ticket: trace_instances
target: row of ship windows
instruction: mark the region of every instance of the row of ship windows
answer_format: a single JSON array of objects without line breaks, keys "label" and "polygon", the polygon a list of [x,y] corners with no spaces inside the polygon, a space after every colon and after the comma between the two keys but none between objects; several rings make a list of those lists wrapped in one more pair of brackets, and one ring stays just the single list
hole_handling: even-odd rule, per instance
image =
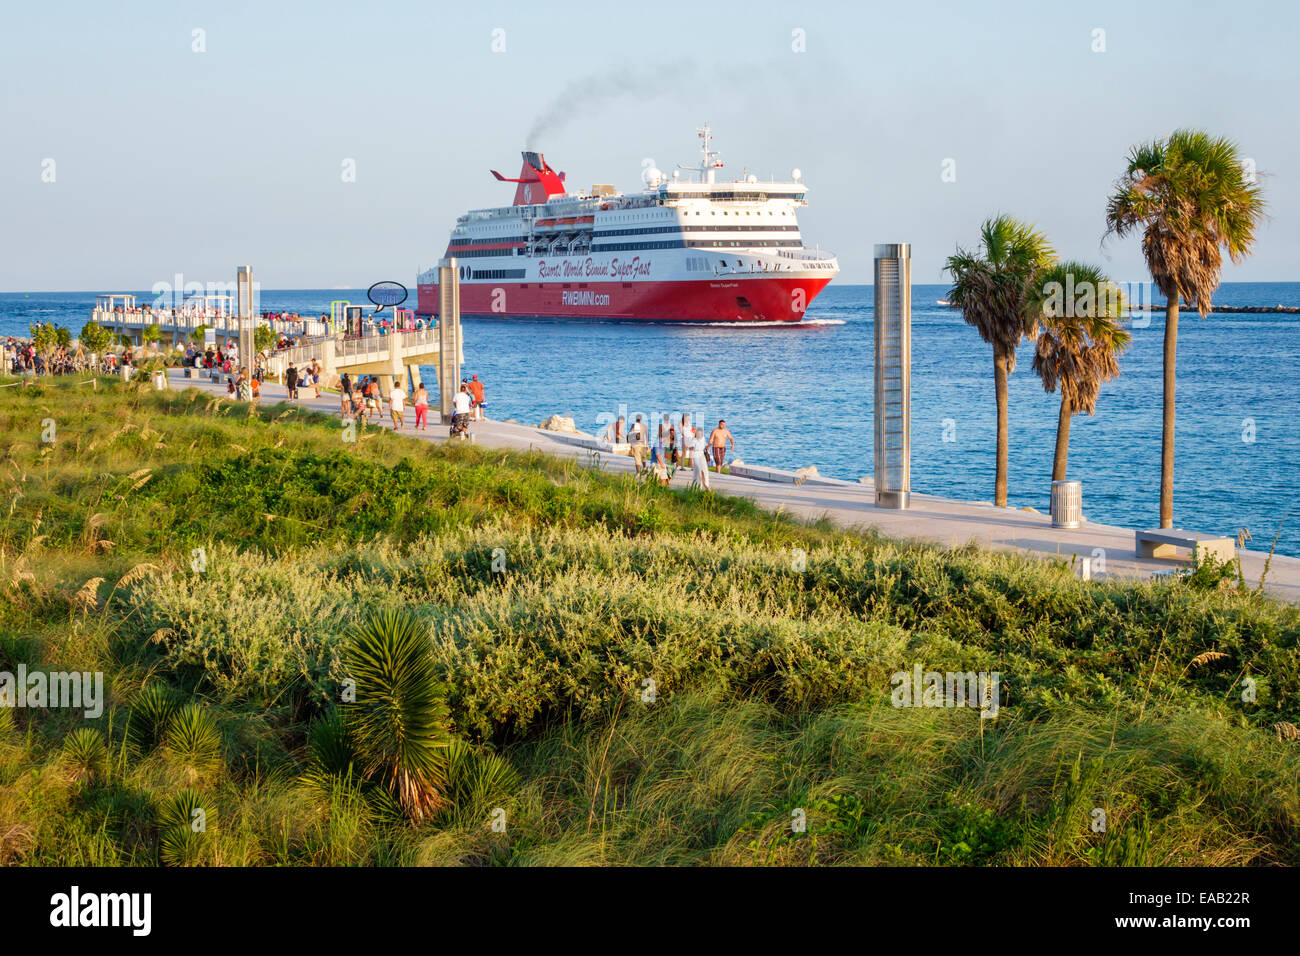
[{"label": "row of ship windows", "polygon": [[709,193],[670,193],[667,198],[671,200],[701,200],[767,202],[769,198],[780,199],[793,199],[801,202],[805,197],[805,193],[789,194],[778,194],[771,197],[766,192],[748,192],[720,191]]},{"label": "row of ship windows", "polygon": [[714,241],[670,240],[654,242],[626,243],[608,243],[592,244],[591,252],[605,252],[681,248],[719,248],[728,247],[743,248],[766,247],[801,247],[801,240],[794,240],[736,240],[728,241],[722,240]]},{"label": "row of ship windows", "polygon": [[[798,226],[751,227],[747,226],[726,227],[665,226],[644,228],[598,231],[590,235],[596,240],[621,236],[660,234],[679,234],[695,232],[798,232]],[[455,247],[468,244],[463,240],[457,240],[448,248],[464,258],[479,255],[509,254],[504,250],[460,250]],[[503,239],[492,239],[493,244],[526,242],[526,237],[515,236]]]},{"label": "row of ship windows", "polygon": [[[624,229],[604,229],[591,233],[596,238],[633,235],[690,232],[795,232],[800,228],[796,225],[774,225],[770,226],[746,225],[719,225],[715,226],[693,225],[668,225],[653,227],[640,227]],[[504,242],[525,242],[528,237],[518,235],[506,237],[492,237],[475,239],[457,238],[451,244],[461,245],[498,244]]]},{"label": "row of ship windows", "polygon": [[645,227],[629,229],[603,230],[592,233],[595,238],[658,233],[695,232],[795,232],[800,228],[796,225],[750,226],[720,226],[677,226]]},{"label": "row of ship windows", "polygon": [[[676,218],[676,213],[668,210],[654,212],[623,214],[613,214],[610,218],[623,221]],[[722,210],[721,216],[735,215],[774,216],[778,215],[784,217],[791,215],[789,211],[758,210],[734,211]],[[470,243],[482,243],[503,241],[499,236],[475,239],[464,239],[459,241]],[[517,228],[514,223],[505,223],[487,228],[499,232]],[[700,216],[702,211],[682,208],[680,214]],[[548,212],[539,217],[544,218],[561,214]],[[719,215],[716,210],[709,214],[713,216]]]},{"label": "row of ship windows", "polygon": [[470,272],[470,277],[474,279],[484,279],[495,280],[524,278],[526,274],[526,269],[509,269],[471,270],[465,268],[460,270],[463,278],[466,272]]},{"label": "row of ship windows", "polygon": [[[594,243],[591,247],[592,252],[684,248],[720,248],[785,247],[800,247],[802,243],[798,240],[781,240],[748,239],[742,240],[665,240],[650,242],[614,243]],[[513,249],[473,250],[462,250],[448,249],[447,255],[458,259],[484,257],[503,257],[527,255],[527,251],[520,246]]]}]

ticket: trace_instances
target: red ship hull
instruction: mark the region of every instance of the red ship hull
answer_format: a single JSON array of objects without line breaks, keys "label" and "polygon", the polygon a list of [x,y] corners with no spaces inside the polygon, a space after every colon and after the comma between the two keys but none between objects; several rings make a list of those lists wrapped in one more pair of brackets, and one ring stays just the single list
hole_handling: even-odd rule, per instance
[{"label": "red ship hull", "polygon": [[[816,295],[831,281],[831,277],[739,277],[659,282],[517,283],[461,283],[460,308],[462,316],[501,318],[542,318],[661,322],[799,322]],[[417,314],[424,318],[439,312],[438,286],[434,284],[420,284],[417,291]]]}]

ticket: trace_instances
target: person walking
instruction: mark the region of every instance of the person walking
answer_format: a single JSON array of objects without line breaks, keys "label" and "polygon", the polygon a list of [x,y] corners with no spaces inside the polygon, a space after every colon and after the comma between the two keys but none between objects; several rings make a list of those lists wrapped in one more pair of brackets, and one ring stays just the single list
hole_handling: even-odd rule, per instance
[{"label": "person walking", "polygon": [[692,482],[693,486],[698,484],[705,491],[711,490],[707,458],[705,446],[706,442],[702,431],[692,429],[691,448],[691,456],[693,469]]},{"label": "person walking", "polygon": [[693,456],[696,433],[696,429],[692,426],[689,413],[683,413],[681,419],[681,425],[678,436],[678,446],[680,450],[681,464],[685,465],[687,456]]},{"label": "person walking", "polygon": [[724,420],[719,420],[718,425],[711,433],[709,439],[715,470],[720,473],[725,458],[728,442],[734,455],[735,449],[734,438],[727,428]]},{"label": "person walking", "polygon": [[404,413],[406,394],[399,380],[395,380],[390,395],[390,413],[393,424],[394,430],[398,430],[404,428]]},{"label": "person walking", "polygon": [[607,426],[605,433],[605,437],[613,444],[620,444],[624,442],[625,436],[625,416],[619,416],[616,421]]},{"label": "person walking", "polygon": [[291,361],[285,374],[285,384],[288,398],[292,400],[297,400],[298,372],[294,364]]},{"label": "person walking", "polygon": [[427,430],[427,417],[429,405],[429,394],[422,382],[417,384],[413,398],[415,410],[415,430]]},{"label": "person walking", "polygon": [[483,384],[475,374],[471,376],[469,386],[474,405],[475,420],[479,421],[483,420],[483,409],[485,405]]},{"label": "person walking", "polygon": [[643,470],[645,453],[647,449],[648,430],[641,414],[637,414],[635,421],[629,430],[628,438],[630,443],[637,476],[641,476]]},{"label": "person walking", "polygon": [[458,434],[463,438],[468,438],[468,430],[472,407],[472,396],[466,384],[462,385],[461,389],[456,393],[453,399],[453,411],[451,433],[452,437]]},{"label": "person walking", "polygon": [[657,427],[654,443],[651,452],[651,464],[661,463],[667,465],[667,452],[671,428],[668,414],[664,413],[662,417],[662,421]]},{"label": "person walking", "polygon": [[342,418],[346,420],[350,417],[350,413],[352,408],[353,390],[353,384],[349,373],[345,371],[341,377],[340,384],[340,390]]}]

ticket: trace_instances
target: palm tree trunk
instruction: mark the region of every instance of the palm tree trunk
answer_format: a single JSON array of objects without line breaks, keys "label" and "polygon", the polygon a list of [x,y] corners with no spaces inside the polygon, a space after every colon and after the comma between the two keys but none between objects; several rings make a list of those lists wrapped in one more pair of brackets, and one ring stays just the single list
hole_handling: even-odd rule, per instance
[{"label": "palm tree trunk", "polygon": [[1008,381],[1006,356],[995,348],[994,357],[994,375],[997,412],[996,439],[995,505],[1005,507],[1007,503],[1008,442]]},{"label": "palm tree trunk", "polygon": [[1067,472],[1068,449],[1072,410],[1069,400],[1063,395],[1061,401],[1058,422],[1052,478],[1053,481],[1066,480]]},{"label": "palm tree trunk", "polygon": [[1160,528],[1173,528],[1173,508],[1172,503],[1174,458],[1176,354],[1179,307],[1178,295],[1167,296],[1164,342],[1163,419],[1160,499]]}]

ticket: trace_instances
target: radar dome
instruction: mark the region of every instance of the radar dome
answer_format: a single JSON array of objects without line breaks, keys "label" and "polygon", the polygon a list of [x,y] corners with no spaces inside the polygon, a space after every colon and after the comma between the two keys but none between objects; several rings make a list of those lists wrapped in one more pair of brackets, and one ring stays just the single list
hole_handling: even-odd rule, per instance
[{"label": "radar dome", "polygon": [[649,187],[653,188],[658,186],[663,180],[663,175],[661,171],[653,166],[645,168],[642,172],[642,181]]},{"label": "radar dome", "polygon": [[749,174],[746,181],[750,184],[753,184],[758,182],[757,176],[753,174]]},{"label": "radar dome", "polygon": [[802,171],[798,168],[792,169],[792,179],[796,182],[800,180],[802,176]]}]

